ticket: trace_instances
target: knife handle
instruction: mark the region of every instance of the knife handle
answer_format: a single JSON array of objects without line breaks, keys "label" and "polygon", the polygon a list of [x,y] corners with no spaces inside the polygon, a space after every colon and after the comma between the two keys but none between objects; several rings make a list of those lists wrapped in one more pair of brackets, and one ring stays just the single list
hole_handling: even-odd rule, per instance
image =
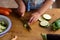
[{"label": "knife handle", "polygon": [[60,40],[60,34],[47,34],[47,40]]}]

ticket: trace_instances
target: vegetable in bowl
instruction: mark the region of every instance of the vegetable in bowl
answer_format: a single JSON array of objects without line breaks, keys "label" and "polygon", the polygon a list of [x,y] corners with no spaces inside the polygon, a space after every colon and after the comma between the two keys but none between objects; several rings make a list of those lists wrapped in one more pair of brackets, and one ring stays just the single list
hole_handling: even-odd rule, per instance
[{"label": "vegetable in bowl", "polygon": [[7,24],[5,21],[0,21],[0,33],[6,30],[8,25]]},{"label": "vegetable in bowl", "polygon": [[0,15],[0,28],[1,26],[0,31],[0,37],[4,36],[11,28],[12,27],[12,23],[11,20],[7,17],[3,15]]}]

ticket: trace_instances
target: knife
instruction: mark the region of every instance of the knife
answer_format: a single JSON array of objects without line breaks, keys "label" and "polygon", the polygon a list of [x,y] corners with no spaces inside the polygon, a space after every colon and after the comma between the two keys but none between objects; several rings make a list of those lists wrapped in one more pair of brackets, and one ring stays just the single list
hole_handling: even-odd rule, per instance
[{"label": "knife", "polygon": [[27,29],[29,32],[31,29],[31,28],[28,23],[28,19],[27,21],[24,17],[21,17],[20,19],[23,24],[23,27]]}]

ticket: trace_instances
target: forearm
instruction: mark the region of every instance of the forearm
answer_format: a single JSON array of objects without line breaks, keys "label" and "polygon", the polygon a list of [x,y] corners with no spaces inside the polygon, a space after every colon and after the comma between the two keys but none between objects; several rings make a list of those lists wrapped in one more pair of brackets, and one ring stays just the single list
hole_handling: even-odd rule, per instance
[{"label": "forearm", "polygon": [[22,7],[25,6],[23,2],[23,0],[15,0],[18,5],[18,6]]},{"label": "forearm", "polygon": [[38,11],[40,14],[41,15],[46,12],[49,7],[55,2],[51,0],[47,0],[41,7],[42,8],[38,9]]}]

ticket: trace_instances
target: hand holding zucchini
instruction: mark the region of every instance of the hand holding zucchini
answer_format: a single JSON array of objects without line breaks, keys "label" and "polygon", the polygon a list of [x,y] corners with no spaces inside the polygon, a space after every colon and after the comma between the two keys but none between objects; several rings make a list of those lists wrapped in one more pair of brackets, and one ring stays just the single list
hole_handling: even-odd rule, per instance
[{"label": "hand holding zucchini", "polygon": [[8,8],[6,8],[0,7],[0,14],[7,15],[11,14],[9,13],[12,12],[12,10]]}]

